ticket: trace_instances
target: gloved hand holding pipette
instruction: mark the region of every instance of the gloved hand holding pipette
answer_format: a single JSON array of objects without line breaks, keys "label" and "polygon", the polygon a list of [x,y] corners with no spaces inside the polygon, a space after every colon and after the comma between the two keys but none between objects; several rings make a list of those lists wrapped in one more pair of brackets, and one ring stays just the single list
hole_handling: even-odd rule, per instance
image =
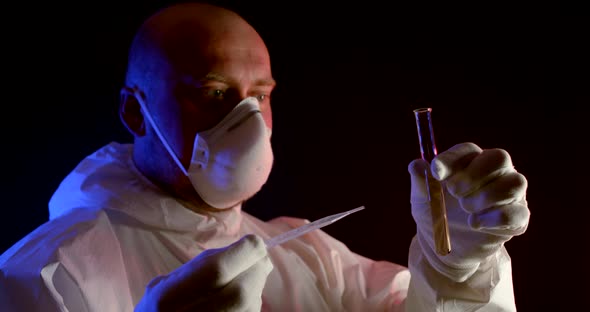
[{"label": "gloved hand holding pipette", "polygon": [[268,274],[273,270],[272,262],[268,256],[266,247],[261,237],[256,235],[246,235],[236,242],[225,247],[206,250],[168,275],[162,275],[153,279],[146,288],[146,294],[135,308],[135,312],[144,311],[260,311],[262,303],[261,296]]},{"label": "gloved hand holding pipette", "polygon": [[[510,156],[503,149],[483,149],[473,143],[461,143],[437,155],[430,165],[423,159],[416,159],[409,164],[409,172],[411,176],[411,195],[412,215],[417,225],[417,234],[411,244],[418,244],[431,266],[440,273],[457,282],[465,281],[484,263],[504,246],[502,245],[514,236],[524,233],[527,227],[530,214],[525,197],[527,182],[523,175],[514,169]],[[435,244],[432,233],[432,224],[428,192],[424,172],[431,170],[433,177],[442,182],[447,191],[445,195],[448,223],[452,245],[452,252],[447,255],[440,255],[435,252]]]},{"label": "gloved hand holding pipette", "polygon": [[221,309],[235,311],[261,311],[261,295],[268,275],[274,268],[266,250],[312,231],[322,228],[364,208],[363,206],[354,209],[328,216],[283,233],[264,241],[260,236],[252,234],[244,236],[236,242],[225,247],[205,250],[195,258],[183,265],[171,274],[159,276],[152,280],[145,290],[147,294],[138,305],[134,311],[157,311],[180,310],[184,311]]}]

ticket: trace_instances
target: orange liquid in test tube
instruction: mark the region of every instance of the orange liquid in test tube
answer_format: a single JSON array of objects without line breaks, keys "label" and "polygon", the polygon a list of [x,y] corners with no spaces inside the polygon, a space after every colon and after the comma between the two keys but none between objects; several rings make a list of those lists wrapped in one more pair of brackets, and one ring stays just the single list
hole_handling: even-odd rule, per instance
[{"label": "orange liquid in test tube", "polygon": [[[433,177],[430,170],[426,170],[426,185],[428,190],[431,212],[434,239],[436,252],[441,255],[448,255],[451,251],[451,246],[445,202],[443,185]],[[420,145],[421,157],[430,164],[437,154],[432,123],[432,108],[420,108],[413,110],[415,116],[418,135]]]}]

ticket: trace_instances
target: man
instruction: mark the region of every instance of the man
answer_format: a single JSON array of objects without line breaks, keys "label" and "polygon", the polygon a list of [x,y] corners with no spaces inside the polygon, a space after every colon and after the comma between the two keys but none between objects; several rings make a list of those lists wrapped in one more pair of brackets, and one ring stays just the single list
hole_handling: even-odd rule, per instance
[{"label": "man", "polygon": [[[231,11],[205,4],[187,3],[168,7],[148,19],[139,30],[131,45],[126,81],[121,93],[120,117],[134,137],[133,144],[111,143],[84,159],[62,183],[50,201],[50,220],[0,256],[0,306],[7,311],[261,311],[418,311],[515,310],[509,258],[503,243],[526,230],[530,214],[525,199],[526,179],[514,170],[509,154],[499,149],[484,150],[471,143],[461,143],[442,153],[430,165],[419,159],[409,165],[412,187],[412,212],[418,231],[410,246],[409,269],[393,263],[372,261],[349,250],[345,245],[319,230],[267,250],[263,240],[304,224],[306,220],[284,217],[265,222],[241,211],[241,203],[259,191],[268,177],[274,159],[270,143],[272,124],[270,98],[274,85],[268,52],[260,36],[247,22]],[[425,177],[427,171],[446,184],[449,223],[454,250],[444,257],[435,253]]]}]

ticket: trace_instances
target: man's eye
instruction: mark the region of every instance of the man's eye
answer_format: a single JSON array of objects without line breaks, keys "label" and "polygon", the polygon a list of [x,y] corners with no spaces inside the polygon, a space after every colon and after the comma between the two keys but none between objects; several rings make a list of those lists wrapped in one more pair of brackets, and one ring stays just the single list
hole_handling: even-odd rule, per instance
[{"label": "man's eye", "polygon": [[268,95],[264,94],[259,94],[261,95],[257,95],[256,97],[259,102],[261,102],[268,98]]},{"label": "man's eye", "polygon": [[222,98],[224,96],[225,92],[223,90],[219,89],[215,89],[210,92],[211,97],[212,96],[218,98]]}]

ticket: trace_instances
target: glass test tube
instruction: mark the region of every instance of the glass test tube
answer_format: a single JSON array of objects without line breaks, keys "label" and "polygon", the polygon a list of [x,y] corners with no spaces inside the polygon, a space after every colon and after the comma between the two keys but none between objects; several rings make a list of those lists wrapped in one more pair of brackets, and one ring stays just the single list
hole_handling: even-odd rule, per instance
[{"label": "glass test tube", "polygon": [[[441,255],[446,255],[451,252],[451,245],[444,196],[444,192],[442,184],[433,177],[430,170],[426,170],[426,185],[428,190],[431,212],[434,239],[436,252]],[[413,110],[415,116],[421,154],[421,158],[425,160],[430,164],[433,159],[437,154],[432,123],[432,108],[421,108]]]}]

